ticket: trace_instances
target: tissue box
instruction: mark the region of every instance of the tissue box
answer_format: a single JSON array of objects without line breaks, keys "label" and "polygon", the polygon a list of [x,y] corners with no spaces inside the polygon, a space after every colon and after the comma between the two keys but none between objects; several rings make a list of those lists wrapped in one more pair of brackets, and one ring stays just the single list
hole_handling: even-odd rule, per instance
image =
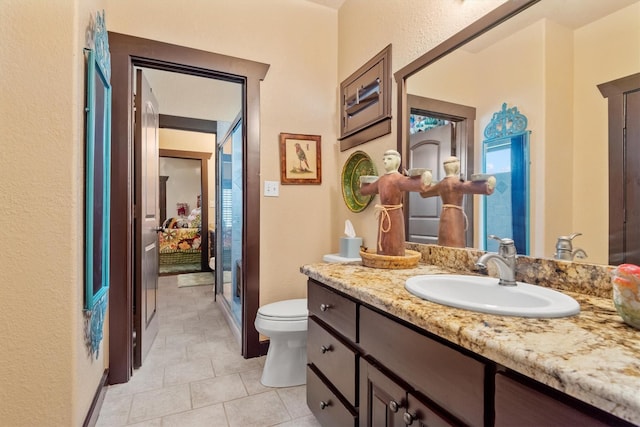
[{"label": "tissue box", "polygon": [[362,243],[362,238],[358,237],[340,237],[340,250],[339,254],[341,257],[352,258],[359,258],[361,254],[359,254]]}]

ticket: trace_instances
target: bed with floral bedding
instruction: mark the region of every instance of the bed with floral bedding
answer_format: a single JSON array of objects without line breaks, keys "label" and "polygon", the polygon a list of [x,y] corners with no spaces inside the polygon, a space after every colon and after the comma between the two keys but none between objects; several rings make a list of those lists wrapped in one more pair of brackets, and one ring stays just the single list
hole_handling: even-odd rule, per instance
[{"label": "bed with floral bedding", "polygon": [[202,250],[201,243],[202,241],[200,224],[198,223],[198,227],[192,227],[193,223],[181,223],[177,221],[165,222],[165,227],[159,237],[159,261],[160,265],[188,264],[200,263]]}]

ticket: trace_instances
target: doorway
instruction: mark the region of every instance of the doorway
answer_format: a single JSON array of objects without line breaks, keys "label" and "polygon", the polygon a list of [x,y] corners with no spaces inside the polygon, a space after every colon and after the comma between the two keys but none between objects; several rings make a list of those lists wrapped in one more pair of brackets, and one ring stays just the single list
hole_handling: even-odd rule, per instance
[{"label": "doorway", "polygon": [[117,33],[109,32],[109,41],[111,50],[113,99],[112,126],[112,162],[111,273],[109,329],[109,384],[128,382],[133,372],[133,292],[140,285],[134,278],[136,267],[134,252],[135,231],[134,224],[134,144],[132,132],[133,112],[133,75],[135,67],[145,67],[237,82],[243,85],[243,144],[245,151],[243,169],[243,202],[242,261],[241,268],[243,292],[241,352],[244,357],[258,356],[260,352],[259,335],[252,324],[259,305],[259,223],[260,184],[259,179],[260,161],[259,111],[260,105],[260,82],[266,75],[269,65]]},{"label": "doorway", "polygon": [[[406,123],[402,123],[407,135],[406,146],[399,148],[403,158],[412,159],[414,152],[421,156],[420,167],[430,167],[435,181],[442,172],[442,160],[451,155],[458,157],[461,167],[461,172],[469,178],[474,172],[474,131],[476,112],[475,108],[434,99],[408,94],[407,99],[409,118]],[[405,223],[407,240],[420,243],[436,243],[440,209],[438,205],[438,198],[422,199],[418,194],[410,193],[405,211]],[[466,246],[472,247],[474,239],[474,216],[473,197],[464,197],[463,208],[469,225],[465,233]],[[413,130],[419,131],[433,126],[432,130],[444,130],[449,140],[446,144],[440,144],[424,143],[424,138],[419,137],[421,132],[416,132],[411,135]],[[411,116],[422,118],[427,125],[421,127],[411,122]],[[444,136],[438,136],[427,140],[445,140]]]},{"label": "doorway", "polygon": [[638,190],[640,178],[640,127],[637,118],[640,114],[640,72],[622,78],[598,85],[601,94],[608,99],[609,147],[609,265],[619,265],[625,263],[640,264],[640,194]]},{"label": "doorway", "polygon": [[[160,157],[159,193],[160,197],[160,222],[161,226],[159,252],[159,275],[210,271],[210,258],[215,256],[214,242],[215,228],[211,226],[216,218],[212,212],[209,193],[210,185],[210,162],[215,162],[211,152],[200,152],[166,149],[161,148],[159,153]],[[211,150],[215,150],[215,136],[211,135]],[[181,231],[186,239],[180,240]]]}]

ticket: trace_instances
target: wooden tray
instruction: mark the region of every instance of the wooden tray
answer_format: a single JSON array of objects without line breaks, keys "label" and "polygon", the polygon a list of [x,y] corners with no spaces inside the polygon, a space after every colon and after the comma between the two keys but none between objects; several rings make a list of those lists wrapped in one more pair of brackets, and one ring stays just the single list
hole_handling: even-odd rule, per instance
[{"label": "wooden tray", "polygon": [[395,269],[407,269],[416,267],[421,259],[421,255],[419,252],[410,250],[405,250],[405,256],[397,256],[379,255],[376,253],[361,249],[360,254],[361,259],[364,266],[376,268]]}]

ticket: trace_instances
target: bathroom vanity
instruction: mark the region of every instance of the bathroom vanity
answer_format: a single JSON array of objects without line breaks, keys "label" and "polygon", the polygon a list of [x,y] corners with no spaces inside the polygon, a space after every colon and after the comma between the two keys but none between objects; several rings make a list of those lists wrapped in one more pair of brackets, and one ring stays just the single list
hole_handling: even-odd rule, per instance
[{"label": "bathroom vanity", "polygon": [[467,425],[472,426],[559,425],[638,425],[640,421],[640,332],[624,324],[617,315],[610,299],[566,291],[580,303],[582,313],[571,317],[551,319],[523,318],[491,315],[447,307],[415,297],[403,288],[406,279],[415,275],[453,273],[450,268],[421,264],[416,269],[402,270],[371,269],[358,263],[305,265],[300,270],[309,277],[308,284],[307,398],[309,407],[323,426]]}]

